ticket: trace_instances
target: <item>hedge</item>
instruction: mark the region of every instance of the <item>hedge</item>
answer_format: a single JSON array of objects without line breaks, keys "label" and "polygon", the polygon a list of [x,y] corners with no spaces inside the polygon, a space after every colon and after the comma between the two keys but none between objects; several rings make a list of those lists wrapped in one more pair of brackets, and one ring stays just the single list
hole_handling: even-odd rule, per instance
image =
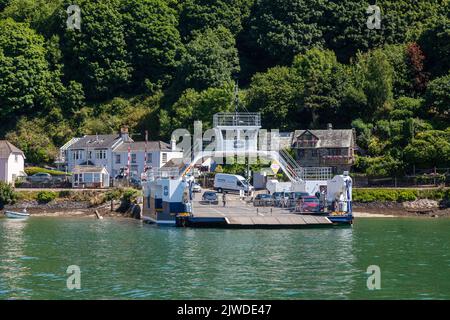
[{"label": "hedge", "polygon": [[353,190],[353,202],[362,202],[364,203],[377,201],[384,202],[396,202],[413,201],[419,199],[426,199],[439,200],[450,199],[450,188],[426,189],[388,189],[378,188],[362,189],[358,188]]},{"label": "hedge", "polygon": [[25,172],[28,176],[33,175],[37,173],[47,173],[53,176],[70,175],[72,174],[64,172],[63,171],[51,170],[43,168],[37,167],[26,167],[25,170]]},{"label": "hedge", "polygon": [[57,194],[56,192],[48,191],[42,191],[38,193],[36,198],[39,203],[47,203],[57,198]]}]

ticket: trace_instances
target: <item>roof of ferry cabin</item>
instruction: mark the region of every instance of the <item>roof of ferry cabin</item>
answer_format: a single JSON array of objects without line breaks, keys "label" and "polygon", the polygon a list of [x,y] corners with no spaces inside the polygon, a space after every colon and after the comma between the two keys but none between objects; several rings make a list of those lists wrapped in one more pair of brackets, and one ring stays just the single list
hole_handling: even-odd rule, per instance
[{"label": "roof of ferry cabin", "polygon": [[23,151],[19,149],[8,141],[6,140],[0,140],[0,158],[7,158],[11,155],[9,154],[20,154],[24,157],[25,157]]},{"label": "roof of ferry cabin", "polygon": [[355,146],[354,138],[352,129],[335,129],[313,130],[308,130],[297,130],[294,132],[292,144],[295,148],[295,142],[301,138],[302,136],[310,134],[318,139],[317,145],[316,143],[315,148],[349,148]]}]

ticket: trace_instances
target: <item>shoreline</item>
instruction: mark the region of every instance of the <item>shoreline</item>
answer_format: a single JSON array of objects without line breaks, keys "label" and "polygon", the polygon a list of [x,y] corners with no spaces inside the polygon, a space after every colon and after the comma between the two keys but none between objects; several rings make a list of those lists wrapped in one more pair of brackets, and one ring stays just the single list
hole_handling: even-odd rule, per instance
[{"label": "shoreline", "polygon": [[[374,206],[363,206],[355,205],[353,214],[355,218],[388,218],[411,217],[436,218],[445,217],[450,217],[450,208],[443,209],[433,208],[434,209],[427,208],[425,212],[424,208],[411,211],[404,208],[390,208]],[[111,211],[109,206],[100,206],[98,207],[82,208],[76,207],[72,208],[68,207],[64,208],[30,207],[26,210],[34,217],[59,217],[82,218],[87,217],[92,218],[96,218],[96,209],[102,217],[109,218],[126,218],[131,216],[120,212]],[[9,206],[0,211],[0,216],[4,216],[4,212],[7,210],[23,211],[21,206]]]}]

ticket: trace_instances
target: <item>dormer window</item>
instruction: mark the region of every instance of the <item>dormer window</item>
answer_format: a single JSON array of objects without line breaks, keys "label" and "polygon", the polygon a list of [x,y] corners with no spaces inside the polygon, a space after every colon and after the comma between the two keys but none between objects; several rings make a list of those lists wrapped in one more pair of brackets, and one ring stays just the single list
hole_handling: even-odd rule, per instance
[{"label": "dormer window", "polygon": [[308,131],[306,131],[306,132],[298,137],[296,143],[296,147],[299,148],[311,148],[316,147],[317,143],[318,143],[319,139],[310,132]]}]

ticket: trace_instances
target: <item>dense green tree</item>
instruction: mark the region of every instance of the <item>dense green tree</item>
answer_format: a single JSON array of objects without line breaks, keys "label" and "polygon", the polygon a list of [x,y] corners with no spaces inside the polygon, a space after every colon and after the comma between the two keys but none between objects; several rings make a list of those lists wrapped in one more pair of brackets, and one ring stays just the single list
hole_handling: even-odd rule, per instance
[{"label": "dense green tree", "polygon": [[10,0],[8,5],[0,15],[0,17],[6,18],[9,17],[18,22],[28,22],[32,28],[43,34],[50,34],[54,26],[52,17],[56,10],[61,7],[63,0]]},{"label": "dense green tree", "polygon": [[49,69],[49,64],[46,59],[46,51],[44,47],[44,41],[43,37],[38,35],[24,23],[18,23],[9,18],[4,20],[0,20],[0,116],[4,119],[10,119],[22,115],[30,114],[34,112],[41,112],[47,109],[55,103],[54,91],[58,86],[59,79]]},{"label": "dense green tree", "polygon": [[130,53],[135,83],[135,87],[143,87],[145,78],[153,84],[161,86],[167,84],[173,76],[179,64],[181,55],[183,51],[183,47],[177,27],[178,23],[176,16],[176,11],[168,7],[166,1],[162,0],[137,0],[133,1],[123,1],[122,11],[124,27],[125,37],[128,52]]},{"label": "dense green tree", "polygon": [[193,88],[199,90],[203,90],[209,87],[219,87],[226,83],[231,81],[239,71],[239,61],[234,37],[227,28],[222,27],[215,29],[207,29],[203,32],[194,34],[193,40],[186,45],[186,53],[182,59],[181,78],[185,82],[184,87],[189,88]]},{"label": "dense green tree", "polygon": [[187,89],[173,106],[171,112],[170,130],[166,128],[166,132],[181,128],[186,128],[192,132],[193,128],[193,122],[197,120],[202,121],[204,129],[211,128],[213,115],[220,112],[229,112],[233,110],[233,83],[227,83],[223,86],[218,88],[209,88],[206,90],[198,92],[192,89]]},{"label": "dense green tree", "polygon": [[302,122],[305,126],[311,121],[311,117],[298,117],[303,110],[302,97],[303,87],[299,78],[292,68],[284,67],[275,67],[270,69],[265,73],[259,73],[254,76],[246,97],[246,103],[249,110],[254,111],[261,112],[262,118],[262,122],[268,129],[293,130]]},{"label": "dense green tree", "polygon": [[366,97],[365,104],[360,106],[361,110],[359,112],[362,117],[366,119],[381,116],[392,107],[393,91],[393,69],[388,60],[386,55],[381,50],[377,49],[363,55],[361,54],[358,55],[358,60],[354,67],[353,79],[355,88],[362,91]]},{"label": "dense green tree", "polygon": [[193,31],[200,31],[208,28],[213,29],[223,26],[230,30],[235,35],[239,33],[242,29],[242,21],[249,15],[250,7],[254,0],[187,0],[181,4],[180,17],[180,30],[184,38],[189,38]]},{"label": "dense green tree", "polygon": [[[389,0],[368,1],[358,0],[327,0],[324,7],[321,23],[327,47],[335,51],[340,61],[347,62],[359,51],[366,51],[387,44],[398,44],[407,41],[415,41],[420,33],[428,26],[440,20],[445,12],[443,8],[446,0],[418,0],[414,1],[404,0],[393,1]],[[381,11],[381,29],[370,29],[366,26],[369,15],[366,11],[370,4],[374,4],[378,5]]]},{"label": "dense green tree", "polygon": [[448,167],[450,164],[450,130],[445,131],[431,130],[429,131],[419,132],[409,145],[405,149],[405,158],[409,163],[424,167],[429,167],[433,166]]},{"label": "dense green tree", "polygon": [[44,118],[34,118],[36,119],[21,118],[18,122],[16,130],[10,132],[6,135],[6,139],[15,145],[23,151],[26,157],[28,163],[35,164],[51,163],[56,158],[57,150],[46,129],[47,126]]},{"label": "dense green tree", "polygon": [[303,86],[303,107],[307,109],[311,114],[314,125],[318,125],[319,123],[334,122],[340,107],[346,85],[348,75],[345,67],[338,63],[334,52],[327,50],[322,50],[318,48],[314,48],[301,55],[295,56],[293,64],[294,73],[296,72]]},{"label": "dense green tree", "polygon": [[248,50],[257,50],[262,52],[271,59],[273,65],[278,64],[290,64],[295,55],[306,52],[309,48],[319,45],[323,43],[322,30],[319,24],[323,8],[324,0],[256,0],[250,18],[248,29],[248,40],[251,44]]},{"label": "dense green tree", "polygon": [[110,97],[127,86],[131,75],[131,69],[126,48],[122,18],[119,11],[120,5],[120,0],[80,0],[78,4],[82,10],[81,30],[73,29],[67,29],[66,25],[67,15],[65,8],[69,5],[68,1],[59,12],[61,45],[65,60],[65,76],[67,80],[74,80],[82,84],[85,90],[87,98],[93,100],[98,100]]},{"label": "dense green tree", "polygon": [[0,0],[0,12],[8,5],[11,0]]},{"label": "dense green tree", "polygon": [[[432,28],[424,31],[419,41],[419,43],[424,52],[426,58],[425,63],[428,70],[435,76],[445,75],[448,70],[450,70],[450,17],[444,18]],[[450,11],[450,4],[446,6]]]},{"label": "dense green tree", "polygon": [[434,114],[445,119],[450,120],[450,72],[448,75],[438,78],[437,78],[429,83],[426,94],[426,103],[430,111]]}]

